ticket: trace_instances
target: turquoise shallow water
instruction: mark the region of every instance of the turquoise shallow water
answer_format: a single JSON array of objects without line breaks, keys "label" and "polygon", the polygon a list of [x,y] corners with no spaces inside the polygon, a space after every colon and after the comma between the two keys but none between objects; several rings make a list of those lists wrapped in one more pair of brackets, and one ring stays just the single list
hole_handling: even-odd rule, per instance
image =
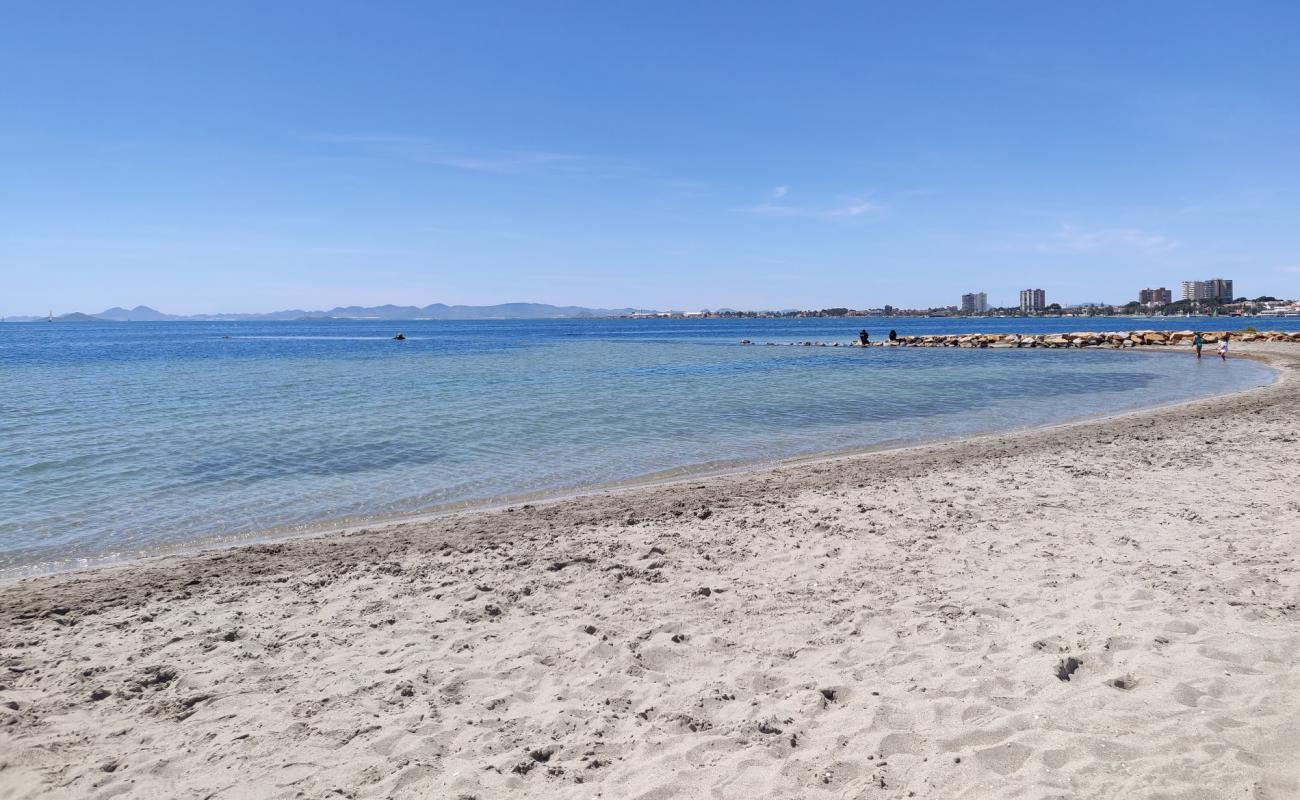
[{"label": "turquoise shallow water", "polygon": [[[739,341],[850,340],[861,320],[706,320],[700,321],[186,323],[94,325],[0,325],[0,574],[14,576],[283,531],[531,493],[556,493],[668,471],[774,460],[807,454],[1018,427],[1183,400],[1268,383],[1272,372],[1254,363],[1141,352],[1086,351],[739,347]],[[934,320],[894,321],[899,333],[944,331]],[[390,340],[400,326],[408,341]]]}]

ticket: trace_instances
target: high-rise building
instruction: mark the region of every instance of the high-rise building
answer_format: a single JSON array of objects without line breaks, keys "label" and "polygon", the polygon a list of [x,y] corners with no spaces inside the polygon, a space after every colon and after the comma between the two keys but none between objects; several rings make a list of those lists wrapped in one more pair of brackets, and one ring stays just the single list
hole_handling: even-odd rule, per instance
[{"label": "high-rise building", "polygon": [[1208,289],[1204,281],[1183,281],[1181,284],[1181,299],[1185,301],[1198,301],[1208,299]]},{"label": "high-rise building", "polygon": [[1233,288],[1233,281],[1229,279],[1216,278],[1212,278],[1205,281],[1211,298],[1220,300],[1226,303],[1230,302],[1234,299]]},{"label": "high-rise building", "polygon": [[1233,283],[1231,279],[1213,278],[1203,281],[1182,281],[1182,299],[1191,301],[1214,300],[1219,300],[1223,302],[1230,302],[1233,298]]},{"label": "high-rise building", "polygon": [[1162,287],[1157,288],[1146,288],[1139,291],[1138,303],[1147,306],[1162,306],[1172,303],[1172,293],[1169,289]]},{"label": "high-rise building", "polygon": [[982,292],[963,294],[961,297],[961,309],[962,313],[984,313],[988,311],[987,297],[986,293]]},{"label": "high-rise building", "polygon": [[1020,310],[1024,313],[1034,313],[1044,311],[1046,306],[1044,289],[1025,289],[1020,291]]}]

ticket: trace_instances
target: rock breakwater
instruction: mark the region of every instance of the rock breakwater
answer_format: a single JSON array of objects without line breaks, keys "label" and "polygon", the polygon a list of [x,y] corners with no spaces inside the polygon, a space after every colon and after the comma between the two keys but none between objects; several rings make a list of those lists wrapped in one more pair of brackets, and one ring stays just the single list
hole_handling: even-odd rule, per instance
[{"label": "rock breakwater", "polygon": [[[810,341],[788,342],[764,342],[765,346],[808,346],[833,347],[850,346],[889,347],[894,346],[915,347],[1016,348],[1066,348],[1105,347],[1116,348],[1154,346],[1191,346],[1196,331],[1167,331],[1139,330],[1127,332],[1084,332],[1037,334],[1006,333],[1002,334],[985,334],[979,333],[900,336],[895,340],[874,341],[862,346],[857,342],[832,342]],[[1265,331],[1261,332],[1205,332],[1201,334],[1203,343],[1209,345],[1216,344],[1225,337],[1237,342],[1281,342],[1300,343],[1300,332]],[[743,339],[740,345],[757,345],[754,341]]]}]

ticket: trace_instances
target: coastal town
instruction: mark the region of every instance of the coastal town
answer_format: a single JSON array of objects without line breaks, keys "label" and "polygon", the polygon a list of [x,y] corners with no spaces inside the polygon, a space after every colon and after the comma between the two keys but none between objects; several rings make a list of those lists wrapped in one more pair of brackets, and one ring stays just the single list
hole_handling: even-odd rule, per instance
[{"label": "coastal town", "polygon": [[1001,306],[990,305],[987,291],[975,291],[962,294],[958,304],[920,308],[902,308],[889,305],[860,309],[836,307],[818,309],[747,311],[727,309],[691,311],[641,312],[625,315],[625,318],[783,318],[816,317],[1095,317],[1121,316],[1142,317],[1198,316],[1300,317],[1300,300],[1263,295],[1252,298],[1234,295],[1233,280],[1221,278],[1182,281],[1177,301],[1172,290],[1163,286],[1139,288],[1134,299],[1118,305],[1101,302],[1049,303],[1047,292],[1041,288],[1027,288],[1020,291],[1017,303]]}]

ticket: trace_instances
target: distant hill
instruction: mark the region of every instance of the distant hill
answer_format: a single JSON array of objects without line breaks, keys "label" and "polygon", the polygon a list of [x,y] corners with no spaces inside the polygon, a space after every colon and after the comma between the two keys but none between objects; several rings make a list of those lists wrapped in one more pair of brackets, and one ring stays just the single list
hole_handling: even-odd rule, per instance
[{"label": "distant hill", "polygon": [[574,306],[560,306],[532,303],[507,303],[490,306],[475,306],[434,304],[421,308],[421,316],[436,319],[480,319],[484,318],[503,319],[553,318],[613,317],[636,313],[641,310],[632,308],[612,309],[589,308]]},{"label": "distant hill", "polygon": [[101,322],[112,321],[79,312],[74,312],[56,316],[51,319],[48,315],[39,315],[9,316],[4,318],[4,322],[44,322],[48,321],[61,322]]},{"label": "distant hill", "polygon": [[159,321],[164,320],[202,320],[206,321],[336,319],[373,319],[396,320],[430,319],[449,320],[490,319],[527,319],[615,317],[635,313],[642,310],[633,308],[609,309],[529,303],[509,303],[485,306],[451,305],[436,303],[421,307],[392,305],[366,306],[341,306],[326,310],[311,311],[295,309],[263,313],[223,313],[182,316],[166,314],[145,306],[138,306],[130,311],[120,308],[110,309],[98,315],[106,319]]},{"label": "distant hill", "polygon": [[323,311],[309,311],[293,310],[263,314],[225,314],[202,317],[209,319],[292,319],[315,318],[409,320],[418,319],[459,320],[484,319],[529,319],[614,317],[635,313],[637,309],[608,309],[529,303],[510,303],[486,306],[450,305],[437,303],[421,307],[389,305],[368,307],[356,306],[342,306]]},{"label": "distant hill", "polygon": [[129,310],[119,307],[110,308],[96,315],[101,319],[117,321],[161,321],[179,319],[176,315],[165,314],[147,306],[139,305]]},{"label": "distant hill", "polygon": [[[55,319],[65,321],[111,321],[126,322],[191,321],[256,321],[334,319],[372,319],[395,320],[431,319],[442,320],[507,319],[562,319],[616,317],[639,313],[656,313],[649,309],[620,308],[612,309],[530,303],[509,303],[485,306],[453,305],[435,303],[423,307],[394,305],[366,306],[341,306],[326,310],[311,311],[298,309],[261,313],[243,313],[239,312],[189,315],[169,314],[144,305],[138,305],[131,309],[112,307],[96,315],[68,314]],[[9,321],[38,321],[46,319],[45,315],[33,316],[10,316]]]}]

